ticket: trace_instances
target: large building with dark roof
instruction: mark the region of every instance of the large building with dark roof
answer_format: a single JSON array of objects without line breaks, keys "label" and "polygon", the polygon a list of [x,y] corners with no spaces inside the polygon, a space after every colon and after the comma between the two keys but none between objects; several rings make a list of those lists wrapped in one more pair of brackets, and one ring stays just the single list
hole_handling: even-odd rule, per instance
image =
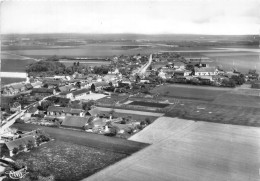
[{"label": "large building with dark roof", "polygon": [[61,126],[64,127],[69,128],[80,129],[84,129],[84,127],[88,122],[88,121],[90,118],[90,116],[86,117],[70,116],[66,116],[64,121],[62,122]]}]

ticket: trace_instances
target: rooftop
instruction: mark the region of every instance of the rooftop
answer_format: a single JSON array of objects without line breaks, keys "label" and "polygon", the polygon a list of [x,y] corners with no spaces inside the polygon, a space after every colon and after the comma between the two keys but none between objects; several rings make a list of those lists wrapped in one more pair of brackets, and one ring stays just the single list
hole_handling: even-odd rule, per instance
[{"label": "rooftop", "polygon": [[73,96],[76,96],[82,94],[90,92],[89,91],[89,89],[79,89],[81,90],[77,90],[73,92],[72,91]]},{"label": "rooftop", "polygon": [[15,147],[18,148],[19,148],[19,145],[23,145],[23,146],[28,144],[29,141],[35,142],[35,138],[31,135],[30,135],[28,136],[27,136],[17,139],[13,141],[6,142],[6,145],[9,150],[13,150]]},{"label": "rooftop", "polygon": [[61,125],[64,126],[74,127],[81,128],[86,125],[86,122],[87,124],[90,117],[82,117],[70,116],[66,116],[64,121],[63,121]]}]

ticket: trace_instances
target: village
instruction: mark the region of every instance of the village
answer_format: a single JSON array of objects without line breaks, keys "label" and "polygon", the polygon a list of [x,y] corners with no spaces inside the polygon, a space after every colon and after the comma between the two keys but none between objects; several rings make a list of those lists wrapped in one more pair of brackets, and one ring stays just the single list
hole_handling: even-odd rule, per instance
[{"label": "village", "polygon": [[[185,57],[175,53],[164,52],[151,55],[146,55],[124,56],[114,57],[110,59],[109,67],[101,66],[101,68],[94,67],[82,68],[79,72],[80,62],[74,62],[73,66],[79,67],[75,72],[70,72],[70,74],[61,74],[50,76],[34,76],[38,74],[33,71],[33,77],[29,72],[26,82],[12,84],[2,87],[1,92],[2,96],[1,107],[1,121],[2,129],[0,134],[1,142],[2,155],[11,157],[22,152],[27,152],[33,148],[38,146],[43,142],[47,142],[53,139],[40,128],[41,127],[52,127],[58,129],[65,129],[127,139],[151,124],[157,117],[170,111],[173,107],[179,103],[179,99],[169,96],[162,95],[150,91],[165,85],[176,84],[188,84],[199,87],[223,87],[232,88],[246,84],[253,88],[259,88],[259,76],[256,71],[250,70],[247,74],[243,74],[234,69],[227,71],[222,68],[214,66],[211,59],[204,57]],[[36,129],[24,132],[14,128],[8,127],[14,123],[41,126]]]}]

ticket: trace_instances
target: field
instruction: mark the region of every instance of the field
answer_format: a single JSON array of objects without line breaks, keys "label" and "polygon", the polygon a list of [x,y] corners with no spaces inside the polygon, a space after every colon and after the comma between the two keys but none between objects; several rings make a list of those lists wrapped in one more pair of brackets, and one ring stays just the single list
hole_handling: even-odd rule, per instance
[{"label": "field", "polygon": [[87,177],[92,174],[118,161],[127,156],[126,154],[118,153],[79,145],[55,140],[41,146],[35,149],[28,153],[22,153],[15,156],[14,159],[24,163],[27,165],[29,174],[26,176],[28,177],[35,172],[48,176],[47,174],[53,174],[56,181],[67,180],[80,180]]},{"label": "field", "polygon": [[27,79],[21,78],[1,78],[1,85],[5,85],[13,83],[25,81]]},{"label": "field", "polygon": [[33,63],[36,61],[32,60],[28,60],[14,59],[2,59],[1,62],[1,71],[6,72],[24,72],[26,68],[26,64],[27,65],[31,63]]},{"label": "field", "polygon": [[[235,93],[224,94],[216,98],[213,102],[213,103],[223,105],[231,105],[236,106],[251,107],[260,108],[260,95],[259,97],[260,90],[259,92],[258,90],[258,95],[256,95],[257,92],[251,92],[247,91],[249,92],[248,95],[244,94],[233,94]],[[250,93],[254,93],[255,95],[254,96],[250,95]]]},{"label": "field", "polygon": [[56,140],[64,141],[70,143],[76,144],[84,146],[91,147],[114,152],[130,155],[142,149],[148,145],[146,144],[137,142],[129,141],[124,139],[112,137],[109,137],[101,135],[96,134],[77,131],[66,129],[47,127],[37,125],[27,124],[19,124],[17,123],[12,126],[19,129],[19,130],[23,130],[27,131],[34,130],[38,128],[43,130],[52,137]]},{"label": "field", "polygon": [[59,61],[62,63],[67,67],[68,67],[74,64],[74,62],[80,62],[81,65],[91,66],[95,66],[108,65],[110,64],[110,61]]},{"label": "field", "polygon": [[[211,122],[227,124],[241,125],[250,126],[260,127],[260,107],[247,107],[240,103],[236,105],[226,105],[223,103],[218,104],[210,103],[205,103],[193,101],[180,101],[180,103],[169,108],[169,111],[164,115],[171,117],[177,117],[185,119],[189,119],[193,120]],[[227,99],[226,102],[232,101]]]},{"label": "field", "polygon": [[186,181],[210,181],[208,180],[221,181],[225,180],[234,181],[244,181],[248,180],[255,181],[259,180],[260,149],[259,145],[260,133],[260,128],[208,123],[206,122],[196,122],[175,118],[161,117],[152,124],[130,138],[132,140],[152,143],[153,144],[132,156],[122,160],[115,164],[83,180],[92,181],[96,180],[103,181],[108,181],[121,180],[128,181],[158,180],[167,181],[171,180]]},{"label": "field", "polygon": [[151,107],[164,108],[168,106],[169,104],[156,103],[148,102],[138,101],[134,101],[128,104],[131,105],[135,105],[142,106]]},{"label": "field", "polygon": [[177,98],[192,99],[201,100],[210,101],[214,100],[217,96],[224,94],[231,90],[232,89],[226,88],[206,87],[199,86],[181,85],[171,84],[168,84],[157,87],[156,87],[152,90],[151,91],[152,94],[158,94],[162,96],[173,97]]}]

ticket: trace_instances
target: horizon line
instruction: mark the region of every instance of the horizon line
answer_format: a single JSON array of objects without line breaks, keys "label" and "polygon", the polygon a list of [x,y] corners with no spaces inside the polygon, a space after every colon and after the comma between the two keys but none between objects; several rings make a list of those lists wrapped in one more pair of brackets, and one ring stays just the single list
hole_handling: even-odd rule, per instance
[{"label": "horizon line", "polygon": [[53,33],[48,32],[44,33],[45,32],[40,32],[38,33],[1,33],[1,35],[27,35],[32,34],[30,35],[45,34],[74,34],[91,35],[146,35],[150,36],[161,35],[189,35],[206,36],[260,36],[260,35],[256,33],[256,34],[222,34],[209,34],[185,33],[150,33],[145,34],[147,33],[88,33],[66,32],[67,33],[63,32],[61,33],[55,32],[51,32]]}]

